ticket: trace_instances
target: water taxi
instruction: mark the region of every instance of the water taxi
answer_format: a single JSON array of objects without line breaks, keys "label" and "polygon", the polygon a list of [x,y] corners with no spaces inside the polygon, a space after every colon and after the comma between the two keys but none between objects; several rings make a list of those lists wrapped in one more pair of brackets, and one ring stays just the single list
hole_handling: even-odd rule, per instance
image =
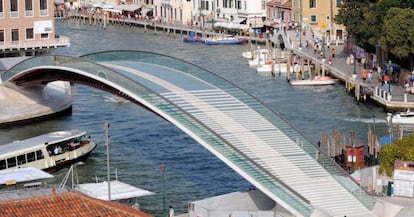
[{"label": "water taxi", "polygon": [[86,136],[86,132],[77,130],[69,130],[67,131],[61,131],[53,132],[38,136],[19,141],[15,141],[11,143],[3,145],[0,145],[0,170],[16,168],[32,167],[50,172],[55,171],[59,168],[78,161],[85,161],[95,147],[96,145],[90,138]]},{"label": "water taxi", "polygon": [[395,113],[396,114],[388,113],[386,118],[389,125],[391,123],[394,124],[401,124],[414,125],[414,112],[407,110],[407,111]]}]

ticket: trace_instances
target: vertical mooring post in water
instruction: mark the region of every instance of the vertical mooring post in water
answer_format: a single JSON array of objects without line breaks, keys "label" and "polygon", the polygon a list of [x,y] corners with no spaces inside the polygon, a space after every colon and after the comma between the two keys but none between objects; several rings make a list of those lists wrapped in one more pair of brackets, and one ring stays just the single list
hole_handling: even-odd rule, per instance
[{"label": "vertical mooring post in water", "polygon": [[108,201],[111,201],[111,196],[110,179],[110,171],[109,154],[109,137],[110,139],[109,132],[109,126],[110,126],[109,122],[105,122],[106,141],[106,146],[107,164],[107,172],[108,190]]},{"label": "vertical mooring post in water", "polygon": [[165,179],[164,175],[166,171],[166,167],[164,163],[161,163],[160,167],[160,171],[162,176],[162,185],[163,201],[163,211],[162,211],[163,213],[162,217],[166,217],[166,207],[165,190]]}]

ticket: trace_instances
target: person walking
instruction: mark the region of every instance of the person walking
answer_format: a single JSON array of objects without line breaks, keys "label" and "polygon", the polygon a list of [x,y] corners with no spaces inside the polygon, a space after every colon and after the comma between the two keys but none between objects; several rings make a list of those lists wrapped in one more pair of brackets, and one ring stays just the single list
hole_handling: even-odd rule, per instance
[{"label": "person walking", "polygon": [[335,58],[336,52],[335,48],[332,48],[331,50],[331,54],[332,58]]},{"label": "person walking", "polygon": [[373,70],[371,69],[370,69],[367,76],[368,80],[368,83],[371,83],[372,81]]},{"label": "person walking", "polygon": [[364,83],[367,78],[367,71],[365,67],[361,70],[363,71],[361,73],[363,81],[364,81]]}]

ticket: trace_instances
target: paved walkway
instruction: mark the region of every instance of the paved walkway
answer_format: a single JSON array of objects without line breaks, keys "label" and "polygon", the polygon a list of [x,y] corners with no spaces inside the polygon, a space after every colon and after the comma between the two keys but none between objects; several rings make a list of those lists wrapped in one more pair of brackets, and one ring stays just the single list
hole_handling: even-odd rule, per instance
[{"label": "paved walkway", "polygon": [[[326,66],[326,70],[331,71],[334,76],[346,77],[349,80],[355,72],[357,76],[354,83],[359,83],[363,88],[375,91],[375,88],[384,89],[385,93],[389,92],[388,86],[383,87],[381,82],[379,79],[380,75],[373,73],[372,82],[363,81],[361,74],[363,66],[359,64],[354,65],[348,64],[346,60],[349,55],[349,53],[344,52],[344,44],[338,44],[332,43],[328,49],[325,43]],[[414,108],[414,94],[406,94],[402,83],[404,79],[408,81],[409,76],[410,76],[408,72],[401,72],[400,77],[400,83],[391,83],[391,98],[387,98],[387,96],[383,96],[383,98],[377,96],[371,95],[372,99],[383,106],[388,110],[404,110],[408,108]],[[291,40],[294,47],[293,49],[295,53],[304,55],[316,61],[321,61],[320,52],[314,52],[313,45],[314,43],[310,31],[307,31],[305,36],[301,37],[303,49],[299,50],[299,38],[294,31],[288,31],[288,35]],[[336,51],[336,55],[331,65],[328,64],[328,58],[333,47]],[[372,68],[372,64],[368,64],[367,71]],[[308,41],[310,46],[306,49],[306,40]]]}]

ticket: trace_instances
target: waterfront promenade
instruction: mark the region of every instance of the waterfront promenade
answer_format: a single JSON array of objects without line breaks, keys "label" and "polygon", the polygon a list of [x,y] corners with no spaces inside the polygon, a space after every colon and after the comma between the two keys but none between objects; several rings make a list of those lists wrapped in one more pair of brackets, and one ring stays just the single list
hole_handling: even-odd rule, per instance
[{"label": "waterfront promenade", "polygon": [[[357,101],[362,101],[369,100],[383,107],[387,111],[403,111],[414,108],[414,95],[407,93],[403,87],[403,81],[405,80],[409,83],[409,77],[411,73],[402,69],[399,78],[399,82],[392,82],[389,89],[388,86],[384,86],[380,79],[381,76],[374,71],[371,82],[362,79],[362,75],[361,73],[364,66],[363,64],[358,64],[355,60],[355,65],[347,63],[347,57],[349,57],[349,52],[344,51],[344,43],[339,43],[331,42],[328,49],[326,44],[323,46],[325,55],[325,59],[322,59],[319,52],[315,52],[313,48],[314,43],[310,31],[307,31],[304,37],[297,37],[294,31],[288,32],[288,34],[293,46],[292,52],[306,59],[310,59],[317,64],[324,64],[326,71],[332,76],[337,78],[343,82],[347,91],[352,91]],[[331,64],[328,63],[328,59],[331,54],[331,48],[335,48],[336,54]],[[372,64],[367,62],[366,67],[367,71],[372,68]],[[309,48],[305,48],[306,40],[309,44]],[[299,40],[303,40],[300,44]],[[301,48],[298,47],[302,44]]]}]

